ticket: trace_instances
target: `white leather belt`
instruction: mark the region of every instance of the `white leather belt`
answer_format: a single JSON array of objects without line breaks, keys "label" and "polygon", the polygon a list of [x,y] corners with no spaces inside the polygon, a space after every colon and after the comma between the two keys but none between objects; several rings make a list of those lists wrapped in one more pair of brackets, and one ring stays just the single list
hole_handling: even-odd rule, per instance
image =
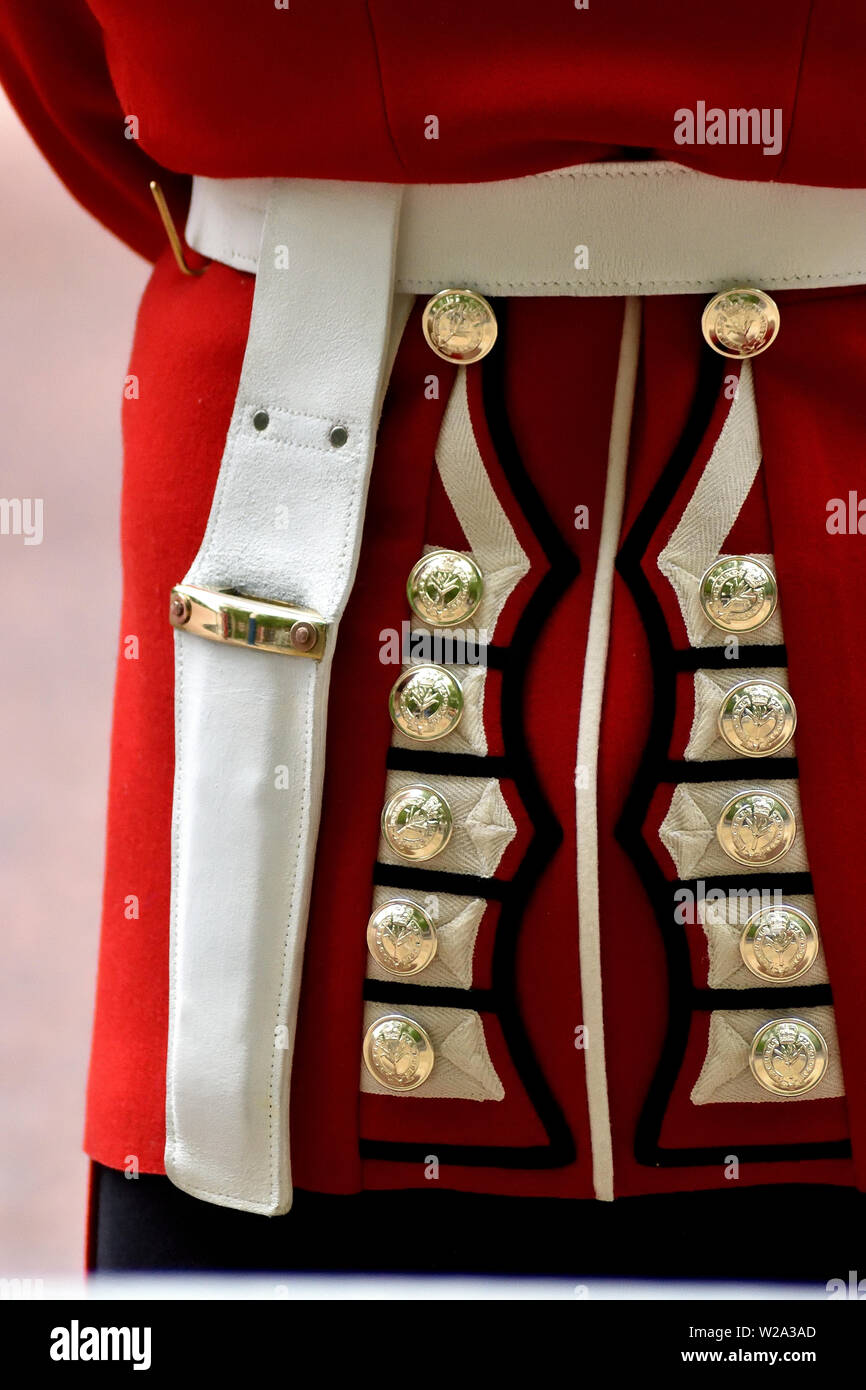
[{"label": "white leather belt", "polygon": [[[176,634],[175,745],[166,1172],[179,1187],[210,1202],[270,1214],[286,1211],[291,1200],[288,1134],[288,1092],[304,938],[321,799],[328,683],[336,631],[354,577],[392,324],[400,331],[410,305],[391,301],[400,188],[292,181],[273,185],[261,230],[261,251],[246,356],[207,528],[198,556],[172,600]],[[253,596],[253,602],[218,596],[225,589]],[[293,605],[281,626],[279,604]]]},{"label": "white leather belt", "polygon": [[651,294],[717,290],[741,283],[772,289],[866,282],[866,192],[735,183],[656,163],[598,165],[493,184],[408,187],[298,180],[195,180],[186,238],[202,254],[257,274],[247,349],[207,528],[195,562],[171,598],[176,647],[176,761],[174,786],[166,1171],[179,1188],[217,1204],[274,1215],[291,1203],[288,1093],[304,941],[321,801],[328,685],[337,627],[354,579],[378,417],[390,363],[414,294],[462,285],[493,295]]},{"label": "white leather belt", "polygon": [[[452,285],[467,286],[489,295],[646,295],[711,292],[737,285],[755,285],[768,290],[866,283],[866,191],[718,179],[672,163],[654,162],[593,164],[511,180],[473,184],[405,186],[395,272],[396,291],[427,295]],[[271,180],[223,180],[195,177],[186,233],[188,243],[204,255],[248,271],[257,270],[262,226]]]}]

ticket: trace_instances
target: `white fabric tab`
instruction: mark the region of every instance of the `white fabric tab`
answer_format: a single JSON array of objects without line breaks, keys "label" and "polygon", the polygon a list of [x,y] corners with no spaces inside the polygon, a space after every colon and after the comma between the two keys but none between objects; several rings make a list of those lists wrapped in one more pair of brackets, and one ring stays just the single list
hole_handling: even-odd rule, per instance
[{"label": "white fabric tab", "polygon": [[[739,669],[732,661],[730,670],[699,669],[694,676],[694,716],[688,744],[683,757],[689,761],[714,761],[734,759],[739,755],[722,737],[719,731],[719,713],[723,698],[734,686],[746,681],[772,681],[788,690],[788,674],[786,668],[753,668]],[[756,761],[756,766],[781,758],[796,757],[796,746],[793,740],[783,748]]]},{"label": "white fabric tab", "polygon": [[[762,454],[751,364],[743,362],[737,392],[711,455],[673,533],[656,563],[676,592],[691,646],[700,647],[725,645],[732,636],[709,623],[699,599],[699,581],[707,569],[719,558],[724,544],[748,496],[760,468]],[[762,628],[735,634],[739,645],[780,644],[784,641],[779,608]],[[755,558],[763,561],[775,573],[773,556],[756,554]]]},{"label": "white fabric tab", "polygon": [[807,872],[809,867],[803,830],[798,781],[791,779],[757,778],[753,780],[703,783],[679,783],[675,788],[669,809],[659,829],[659,836],[674,861],[678,877],[684,880],[737,873],[737,863],[727,855],[718,843],[716,829],[723,807],[735,796],[765,787],[782,798],[790,805],[796,819],[797,831],[794,842],[782,860],[766,865],[755,864],[748,869],[749,876],[786,872]]},{"label": "white fabric tab", "polygon": [[[720,1010],[712,1012],[706,1057],[700,1074],[689,1097],[694,1105],[717,1103],[790,1103],[813,1101],[845,1095],[833,1007],[826,1006],[799,1010],[785,1009],[776,1013],[766,1010]],[[828,1063],[826,1073],[814,1090],[798,1095],[775,1094],[762,1087],[752,1074],[749,1062],[751,1044],[756,1032],[773,1017],[798,1017],[818,1028],[828,1046]]]},{"label": "white fabric tab", "polygon": [[[423,776],[407,771],[390,771],[387,776],[385,794],[386,802],[397,792],[420,782],[430,787],[447,801],[453,815],[453,829],[449,841],[430,864],[436,870],[489,877],[494,875],[503,855],[516,834],[517,828],[503,796],[497,779],[436,774]],[[383,835],[380,839],[378,858],[380,863],[404,866],[407,861],[392,850]]]},{"label": "white fabric tab", "polygon": [[[429,295],[450,285],[465,285],[493,295],[645,295],[712,292],[736,285],[758,285],[766,290],[866,283],[866,191],[720,179],[665,161],[589,164],[515,179],[471,184],[414,185],[406,188],[395,279],[398,291]],[[269,181],[195,177],[186,232],[188,244],[205,255],[247,271],[257,270],[260,230]]]},{"label": "white fabric tab", "polygon": [[488,477],[474,434],[468,404],[466,368],[458,371],[446,409],[436,448],[436,463],[443,485],[466,537],[473,557],[484,575],[484,586],[481,602],[473,620],[474,627],[485,632],[489,642],[508,598],[530,567],[530,563]]},{"label": "white fabric tab", "polygon": [[[176,1186],[216,1204],[268,1214],[284,1213],[291,1204],[288,1095],[304,939],[321,798],[328,684],[336,632],[356,568],[375,433],[392,346],[410,305],[392,302],[393,263],[401,195],[396,187],[279,180],[271,186],[263,223],[258,275],[243,370],[206,532],[186,581],[299,604],[316,610],[332,624],[322,662],[230,648],[176,631],[176,734],[167,1106],[166,1171]],[[349,431],[342,448],[329,443],[335,424]],[[268,414],[265,429],[252,424],[257,412]]]},{"label": "white fabric tab", "polygon": [[[411,1018],[429,1034],[435,1056],[435,1063],[429,1079],[415,1091],[395,1091],[380,1085],[362,1062],[360,1088],[363,1092],[382,1095],[397,1099],[463,1099],[473,1101],[501,1101],[504,1097],[504,1088],[490,1058],[485,1039],[483,1023],[479,1014],[472,1010],[412,1005]],[[364,1032],[382,1017],[395,1011],[391,1006],[372,1002],[364,1006]]]},{"label": "white fabric tab", "polygon": [[[458,895],[421,893],[417,890],[377,886],[373,896],[373,910],[378,909],[395,897],[412,900],[422,907],[434,923],[438,937],[437,953],[432,962],[416,977],[409,982],[433,987],[471,988],[473,976],[473,959],[478,932],[487,904],[485,900]],[[397,978],[382,967],[368,953],[367,978],[392,982]]]},{"label": "white fabric tab", "polygon": [[[724,901],[700,899],[697,904],[697,914],[707,940],[708,960],[708,986],[712,989],[732,989],[741,990],[790,988],[791,981],[758,978],[743,963],[739,946],[743,928],[751,915],[765,907],[775,906],[772,894],[767,894],[765,903],[759,894],[742,890],[736,894],[725,897]],[[819,943],[819,952],[809,972],[798,983],[809,985],[826,984],[828,977],[823,948]],[[818,926],[814,895],[798,894],[784,896],[785,903],[804,913]]]},{"label": "white fabric tab", "polygon": [[[468,753],[485,757],[489,751],[484,723],[484,705],[487,667],[449,664],[449,669],[461,684],[464,703],[462,717],[456,729],[450,734],[435,741],[436,752],[453,753]],[[418,750],[418,739],[410,738],[395,727],[392,737],[393,746],[405,749]],[[412,661],[409,666],[421,664],[420,661]],[[412,632],[421,629],[419,624]],[[405,665],[400,671],[408,669]]]}]

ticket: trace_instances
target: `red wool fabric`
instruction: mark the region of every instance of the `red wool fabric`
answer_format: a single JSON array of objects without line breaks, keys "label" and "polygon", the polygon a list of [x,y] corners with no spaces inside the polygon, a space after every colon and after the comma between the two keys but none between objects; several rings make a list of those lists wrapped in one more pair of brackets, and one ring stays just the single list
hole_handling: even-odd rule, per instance
[{"label": "red wool fabric", "polygon": [[[191,173],[223,177],[286,176],[403,182],[474,181],[506,178],[590,161],[640,157],[668,159],[723,177],[847,187],[866,186],[866,134],[860,115],[860,75],[866,62],[866,9],[856,0],[814,6],[807,0],[730,0],[723,17],[688,0],[667,0],[663,13],[639,0],[581,10],[560,1],[441,0],[433,7],[408,6],[401,0],[293,0],[291,7],[238,5],[235,0],[156,0],[134,7],[121,0],[56,0],[49,6],[5,0],[0,20],[0,79],[38,144],[76,197],[110,228],[151,260],[161,254],[162,231],[146,185],[159,178],[180,220]],[[766,154],[764,144],[677,144],[677,112],[707,108],[780,111],[781,148]],[[726,36],[746,33],[754,61],[730,61]]]},{"label": "red wool fabric", "polygon": [[[650,653],[643,621],[624,582],[616,581],[599,769],[599,843],[603,914],[602,946],[607,1072],[614,1150],[615,1191],[619,1196],[725,1186],[723,1166],[652,1168],[635,1162],[634,1135],[661,1050],[668,1019],[668,983],[660,930],[643,883],[617,840],[616,829],[646,743],[653,684]],[[696,388],[701,340],[696,330],[704,300],[687,296],[644,300],[642,371],[637,393],[623,536],[629,533],[682,432]],[[689,1097],[706,1055],[709,1016],[694,1014],[687,1048],[667,1108],[660,1138],[662,1149],[725,1145],[735,1155],[739,1146],[844,1139],[849,1131],[846,1100],[802,1101],[792,1106],[723,1103],[694,1107]],[[675,594],[655,562],[687,505],[731,405],[723,392],[703,442],[654,535],[642,567],[659,602],[676,648],[687,649],[688,641]],[[853,1163],[844,1159],[802,1159],[741,1165],[738,1182],[748,1186],[782,1181],[854,1183]],[[773,552],[773,517],[764,490],[762,471],[730,535],[731,546]],[[670,881],[677,873],[658,837],[658,826],[669,808],[673,787],[659,786],[642,834]],[[794,685],[801,725],[813,719],[822,727],[814,672],[810,681]],[[780,600],[788,643],[798,613],[802,575],[783,588],[780,574]],[[824,303],[827,333],[842,305],[853,302],[844,295]],[[752,366],[759,383],[770,352]],[[789,399],[792,433],[798,407]],[[779,295],[788,330],[786,296]]]},{"label": "red wool fabric", "polygon": [[[162,1169],[170,812],[172,763],[171,636],[162,611],[169,586],[188,564],[201,534],[236,385],[250,301],[251,279],[215,266],[198,282],[182,281],[167,257],[157,270],[143,305],[132,366],[141,381],[141,399],[126,403],[127,473],[124,510],[126,600],[122,632],[140,635],[140,662],[120,658],[103,953],[92,1072],[88,1148],[101,1161],[118,1167],[134,1152],[144,1168]],[[395,672],[377,659],[382,631],[405,620],[404,577],[425,544],[466,544],[439,483],[431,482],[433,453],[453,372],[442,364],[438,401],[424,396],[430,363],[415,310],[398,355],[380,434],[357,584],[342,629],[332,690],[325,797],[293,1081],[292,1141],[296,1183],[313,1189],[338,1192],[423,1184],[418,1165],[358,1158],[358,1137],[533,1145],[544,1139],[492,1016],[484,1017],[491,1057],[507,1090],[504,1103],[402,1100],[358,1094],[364,946],[390,733],[385,700]],[[564,843],[536,888],[520,935],[519,1004],[539,1059],[578,1141],[577,1163],[551,1172],[456,1167],[446,1172],[446,1185],[471,1191],[591,1196],[590,1150],[581,1053],[574,1046],[574,1028],[581,1022],[574,864],[573,760],[622,312],[620,301],[529,300],[510,305],[507,374],[509,412],[523,460],[559,529],[573,544],[583,569],[541,631],[530,672],[525,711],[533,759],[565,833]],[[600,815],[606,1042],[619,1194],[719,1185],[716,1169],[648,1170],[633,1159],[634,1132],[667,1022],[666,975],[657,925],[644,886],[613,833],[645,742],[651,684],[642,619],[618,579],[601,750]],[[699,302],[685,297],[647,301],[624,535],[673,449],[695,388]],[[665,1123],[664,1144],[790,1142],[846,1134],[844,1100],[793,1106],[691,1106],[688,1097],[703,1058],[707,1020],[694,1019],[695,1035]],[[533,566],[503,614],[504,634],[544,568],[544,560],[502,478],[486,431],[477,375],[470,373],[471,416],[485,463]],[[654,559],[690,495],[730,404],[721,398],[711,430],[661,527],[646,570],[667,602]],[[851,1182],[850,1163],[826,1161],[754,1166],[744,1182],[802,1178]],[[755,488],[730,538],[760,550],[772,549],[764,487]],[[491,904],[482,925],[474,984],[485,988],[498,909]],[[824,314],[855,313],[854,297],[823,301]],[[141,918],[127,923],[122,908],[129,892],[140,893]],[[524,844],[520,834],[498,872],[507,877]],[[577,505],[589,506],[590,530],[573,528]],[[808,692],[797,685],[802,728],[808,720]],[[496,703],[487,698],[488,733],[496,730]],[[522,835],[521,807],[504,788]],[[175,458],[186,459],[180,496]]]},{"label": "red wool fabric", "polygon": [[[205,527],[240,373],[254,285],[253,278],[214,264],[199,281],[183,278],[167,248],[155,269],[141,305],[130,368],[139,381],[139,398],[125,401],[123,417],[125,459],[121,527],[124,584],[112,746],[103,923],[85,1144],[92,1157],[111,1166],[123,1166],[128,1155],[136,1155],[143,1171],[163,1171],[171,810],[173,769],[173,635],[167,620],[168,593],[192,562]],[[138,637],[138,660],[125,659],[124,637]],[[138,918],[125,917],[128,895],[138,898]]]},{"label": "red wool fabric", "polygon": [[[294,0],[289,11],[226,0],[58,1],[50,7],[6,0],[0,18],[0,78],[38,144],[77,199],[156,266],[141,306],[130,367],[140,395],[124,403],[123,600],[112,754],[104,914],[86,1135],[87,1152],[105,1165],[163,1172],[173,728],[173,651],[166,596],[196,554],[206,523],[240,372],[255,281],[215,263],[195,281],[177,274],[146,184],[157,177],[182,224],[191,174],[429,182],[501,179],[598,159],[666,158],[724,178],[866,187],[866,136],[859,112],[859,75],[866,59],[866,10],[855,1],[814,7],[808,0],[732,0],[723,14],[675,0],[660,15],[640,0],[582,11],[552,0],[406,5],[404,0]],[[797,725],[803,817],[849,1092],[845,1099],[694,1107],[688,1098],[705,1054],[709,1016],[696,1012],[661,1127],[663,1148],[852,1140],[853,1160],[803,1158],[743,1165],[742,1184],[801,1181],[866,1184],[866,1095],[857,1084],[866,939],[850,909],[861,900],[856,847],[866,836],[859,772],[866,764],[866,731],[845,712],[863,708],[863,539],[827,533],[827,502],[847,496],[862,452],[866,346],[863,291],[780,295],[782,333],[754,368],[765,464],[730,538],[733,547],[775,554]],[[429,356],[415,309],[399,353],[383,413],[358,577],[341,631],[333,675],[324,802],[292,1086],[291,1140],[296,1185],[333,1193],[426,1185],[421,1165],[360,1156],[361,1140],[535,1146],[546,1137],[494,1015],[483,1014],[488,1048],[507,1095],[501,1103],[395,1098],[358,1093],[365,942],[390,734],[386,699],[395,671],[377,659],[382,632],[405,619],[404,578],[425,544],[467,544],[432,465],[453,371]],[[524,467],[581,570],[539,630],[526,673],[523,715],[532,764],[565,836],[534,888],[517,943],[517,1004],[535,1056],[576,1143],[577,1159],[552,1170],[450,1165],[439,1184],[470,1192],[591,1197],[593,1189],[583,1052],[574,1043],[582,1019],[575,872],[574,758],[623,308],[621,300],[536,299],[509,304],[505,380],[509,419]],[[652,656],[643,617],[621,576],[616,576],[599,766],[599,839],[606,1053],[617,1196],[724,1186],[720,1166],[653,1167],[635,1159],[635,1134],[666,1034],[670,1002],[662,938],[646,886],[616,832],[647,741],[653,694]],[[688,296],[646,300],[622,538],[626,538],[680,438],[698,385],[701,301]],[[496,456],[476,369],[468,373],[472,425],[493,486],[531,562],[504,611],[495,640],[508,642],[547,565]],[[676,112],[698,105],[781,111],[781,147],[675,143]],[[677,602],[654,562],[689,498],[729,406],[725,396],[642,565],[678,649],[688,645]],[[514,783],[502,787],[519,830],[496,874],[509,879],[533,831]],[[500,908],[491,902],[480,927],[473,984],[488,989]],[[642,833],[668,880],[676,873],[656,834],[673,789],[665,784],[655,794]],[[678,678],[670,757],[681,758],[693,714],[691,680]],[[491,755],[502,752],[501,674],[489,672],[485,717]],[[757,62],[727,62],[724,33],[746,33]],[[694,983],[706,985],[706,946],[685,928]],[[846,698],[837,732],[828,731],[827,671]],[[589,508],[589,529],[574,527],[576,507]],[[423,390],[431,369],[439,374],[438,398]]]}]

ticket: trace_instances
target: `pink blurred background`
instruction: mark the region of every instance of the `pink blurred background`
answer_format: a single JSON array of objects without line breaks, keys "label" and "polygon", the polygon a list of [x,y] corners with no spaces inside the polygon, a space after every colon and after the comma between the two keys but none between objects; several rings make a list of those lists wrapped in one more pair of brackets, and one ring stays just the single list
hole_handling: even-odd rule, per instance
[{"label": "pink blurred background", "polygon": [[0,597],[3,613],[0,731],[3,753],[0,781],[0,908],[3,920],[3,964],[0,991],[0,1277],[47,1276],[81,1270],[88,1165],[81,1151],[84,1093],[99,922],[111,703],[120,601],[118,514],[121,471],[120,402],[135,313],[149,268],[73,202],[0,94],[0,176],[5,193],[0,235],[0,497],[43,499],[44,535],[41,545],[25,545],[21,535],[0,535]]}]

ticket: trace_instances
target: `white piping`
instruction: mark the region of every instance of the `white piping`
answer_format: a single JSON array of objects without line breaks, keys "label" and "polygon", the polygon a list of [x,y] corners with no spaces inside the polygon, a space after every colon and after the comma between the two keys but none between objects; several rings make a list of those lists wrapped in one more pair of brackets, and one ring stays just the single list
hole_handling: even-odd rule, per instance
[{"label": "white piping", "polygon": [[613,1156],[605,1058],[600,939],[597,772],[601,720],[610,629],[614,572],[623,514],[631,421],[639,355],[640,300],[626,298],[610,435],[605,500],[586,651],[577,750],[576,790],[577,848],[577,883],[582,1003],[586,1035],[585,1066],[592,1149],[594,1191],[599,1200],[612,1201],[614,1194]]}]

